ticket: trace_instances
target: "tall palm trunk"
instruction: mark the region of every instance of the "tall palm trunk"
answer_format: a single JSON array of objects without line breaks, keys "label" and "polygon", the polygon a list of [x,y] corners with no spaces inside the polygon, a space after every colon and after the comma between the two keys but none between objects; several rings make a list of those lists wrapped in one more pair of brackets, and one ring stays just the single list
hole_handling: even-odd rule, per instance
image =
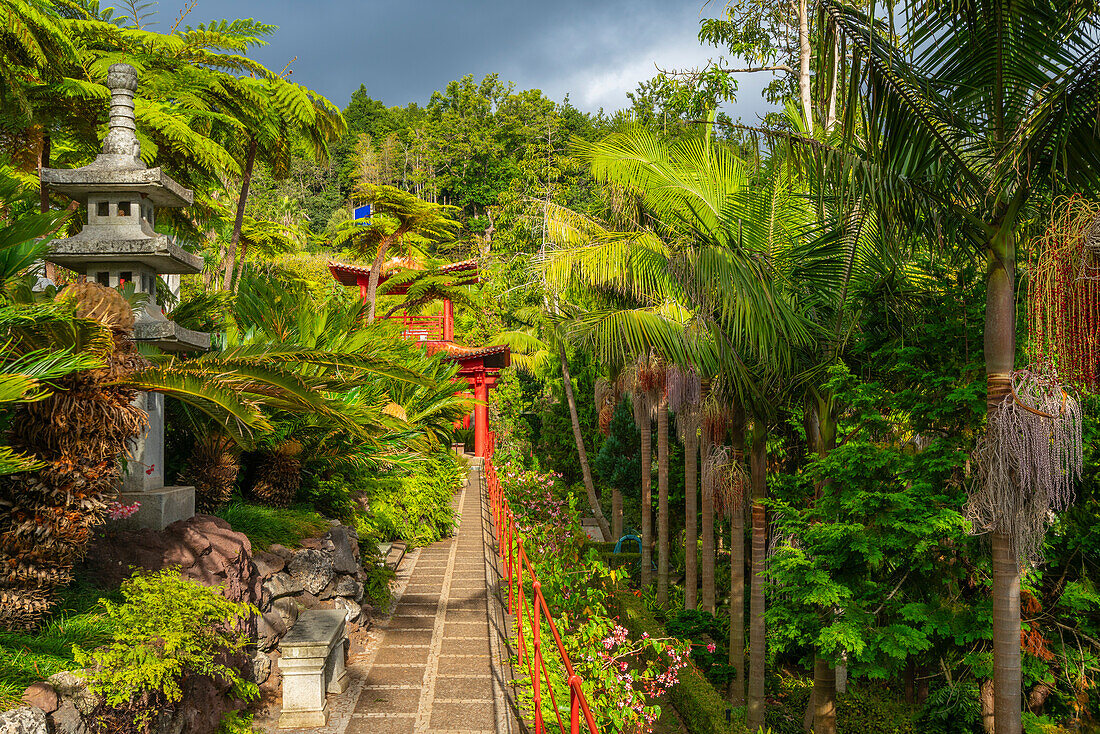
[{"label": "tall palm trunk", "polygon": [[[1020,734],[1022,727],[1022,673],[1021,664],[1020,569],[1017,562],[1013,540],[1010,535],[994,532],[992,538],[992,563],[993,585],[992,596],[994,709],[994,727],[997,734]],[[984,348],[987,376],[987,413],[990,418],[1010,389],[1011,373],[1014,367],[1015,336],[1014,287],[1014,240],[1007,227],[1003,227],[993,239],[989,253]]]},{"label": "tall palm trunk", "polygon": [[257,141],[251,137],[245,165],[242,175],[241,191],[237,205],[233,229],[224,267],[224,280],[222,284],[222,290],[227,291],[231,290],[234,274],[236,267],[237,253],[242,231],[244,217],[257,150]]},{"label": "tall palm trunk", "polygon": [[[825,658],[816,654],[814,663],[813,716],[813,734],[836,734],[836,702],[838,670]],[[806,412],[815,416],[807,428],[808,448],[810,452],[815,452],[824,460],[836,446],[836,433],[838,417],[834,408],[835,403],[832,395],[827,393],[818,400],[807,397]],[[815,502],[820,501],[824,493],[828,491],[832,480],[824,476],[815,487]],[[836,611],[832,607],[822,610],[823,623],[828,624]]]},{"label": "tall palm trunk", "polygon": [[657,409],[658,463],[658,565],[657,600],[660,605],[667,605],[669,593],[668,481],[669,465],[669,443],[668,428],[669,420],[667,395],[662,391]]},{"label": "tall palm trunk", "polygon": [[697,491],[698,487],[698,466],[699,444],[698,433],[693,429],[684,431],[685,459],[685,586],[684,603],[686,609],[695,609],[697,604],[698,580],[698,567],[697,563],[698,541],[697,517],[698,511]]},{"label": "tall palm trunk", "polygon": [[[734,669],[734,677],[730,684],[730,704],[735,707],[745,705],[744,609],[745,595],[745,560],[744,503],[740,497],[731,506],[731,569],[730,592],[729,651],[729,663]],[[738,408],[734,413],[731,425],[731,461],[737,466],[743,461],[744,441],[744,412]]]},{"label": "tall palm trunk", "polygon": [[[715,560],[713,483],[704,481],[702,485],[701,520],[701,565],[702,571],[701,575],[702,587],[699,608],[712,614],[715,612]],[[705,464],[710,457],[712,444],[711,438],[704,429],[702,460]]]},{"label": "tall palm trunk", "polygon": [[639,428],[641,436],[641,529],[642,538],[641,559],[641,586],[648,586],[652,581],[652,522],[651,489],[652,452],[651,439],[651,420],[648,405],[642,412]]},{"label": "tall palm trunk", "polygon": [[599,525],[604,542],[610,542],[611,531],[597,497],[580,425],[567,359],[563,348],[559,348],[559,352],[565,393],[570,413],[573,431],[587,496],[591,510]]},{"label": "tall palm trunk", "polygon": [[756,420],[753,427],[751,453],[752,519],[752,583],[750,597],[749,636],[749,666],[747,708],[747,721],[749,730],[755,732],[764,725],[765,711],[765,664],[766,642],[764,578],[766,554],[766,512],[762,502],[766,496],[766,447],[767,431],[761,421]]}]

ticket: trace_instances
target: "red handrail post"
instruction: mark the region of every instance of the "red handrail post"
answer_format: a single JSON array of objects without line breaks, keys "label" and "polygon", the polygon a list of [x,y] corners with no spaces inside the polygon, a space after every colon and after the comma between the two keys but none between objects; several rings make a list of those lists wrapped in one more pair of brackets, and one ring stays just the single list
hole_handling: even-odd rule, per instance
[{"label": "red handrail post", "polygon": [[541,708],[541,684],[540,677],[542,666],[540,631],[540,618],[541,584],[536,580],[533,584],[534,608],[532,617],[533,651],[533,658],[534,662],[532,675],[535,728],[536,734],[543,734],[545,728]]},{"label": "red handrail post", "polygon": [[580,712],[579,695],[580,681],[578,676],[574,675],[569,679],[570,695],[570,734],[579,734],[580,730]]}]

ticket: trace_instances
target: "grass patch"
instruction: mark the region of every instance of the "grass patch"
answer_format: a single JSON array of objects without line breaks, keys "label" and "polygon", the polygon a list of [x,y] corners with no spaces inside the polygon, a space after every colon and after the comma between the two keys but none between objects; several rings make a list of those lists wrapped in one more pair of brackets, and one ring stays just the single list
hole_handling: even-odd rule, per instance
[{"label": "grass patch", "polygon": [[276,543],[291,548],[298,547],[303,539],[321,536],[329,529],[329,521],[317,512],[299,508],[280,509],[262,505],[234,501],[215,514],[230,523],[234,530],[246,534],[255,549],[266,550],[270,545]]},{"label": "grass patch", "polygon": [[58,607],[39,629],[33,632],[16,632],[0,630],[0,711],[20,705],[20,697],[27,686],[61,671],[75,668],[72,649],[75,644],[89,650],[112,640],[112,627],[99,600],[105,598],[120,599],[116,589],[108,589],[97,586],[86,580],[79,580],[60,592]]}]

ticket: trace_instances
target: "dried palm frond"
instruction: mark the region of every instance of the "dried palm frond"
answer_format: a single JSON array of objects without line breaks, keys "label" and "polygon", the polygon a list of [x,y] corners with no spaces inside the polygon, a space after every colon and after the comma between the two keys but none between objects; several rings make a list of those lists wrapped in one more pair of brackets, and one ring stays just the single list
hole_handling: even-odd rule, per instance
[{"label": "dried palm frond", "polygon": [[1079,402],[1066,392],[1053,369],[1028,369],[1013,372],[1011,390],[991,416],[985,433],[979,440],[973,452],[975,475],[967,506],[967,514],[976,532],[998,532],[1013,537],[1018,558],[1022,561],[1034,561],[1040,556],[1042,541],[1054,513],[1063,509],[1072,501],[1074,483],[1080,479],[1082,468],[1082,416]]},{"label": "dried palm frond", "polygon": [[117,385],[116,380],[147,364],[122,329],[130,307],[115,290],[99,287],[76,290],[71,296],[82,298],[78,310],[84,318],[96,318],[112,330],[111,347],[101,368],[78,371],[56,381],[57,389],[44,399],[18,406],[10,424],[10,445],[46,465],[42,469],[0,477],[0,628],[31,630],[52,607],[54,589],[71,581],[72,566],[84,556],[95,526],[103,523],[108,515],[106,497],[114,494],[121,475],[119,457],[125,455],[129,443],[141,435],[147,426],[147,414],[136,404],[137,390]]}]

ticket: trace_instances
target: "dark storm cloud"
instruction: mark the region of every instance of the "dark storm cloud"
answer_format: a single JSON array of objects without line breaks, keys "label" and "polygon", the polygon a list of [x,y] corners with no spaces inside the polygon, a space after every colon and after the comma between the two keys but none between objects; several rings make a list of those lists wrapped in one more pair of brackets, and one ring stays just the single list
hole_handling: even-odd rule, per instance
[{"label": "dark storm cloud", "polygon": [[[201,0],[188,21],[194,23],[214,17],[252,17],[281,27],[268,47],[252,53],[272,69],[280,69],[295,56],[292,79],[318,90],[342,107],[359,84],[365,84],[370,95],[392,105],[426,101],[432,92],[469,73],[478,79],[492,72],[522,88],[538,88],[559,102],[568,92],[573,103],[584,110],[616,109],[627,105],[626,92],[656,73],[654,66],[679,67],[701,65],[714,50],[700,47],[696,39],[701,4],[695,0],[671,3],[652,0],[627,0],[535,2],[488,0],[481,2],[448,2],[441,0],[389,3],[342,0]],[[758,97],[763,79],[742,85],[741,101],[733,113],[750,117],[765,107]]]}]

